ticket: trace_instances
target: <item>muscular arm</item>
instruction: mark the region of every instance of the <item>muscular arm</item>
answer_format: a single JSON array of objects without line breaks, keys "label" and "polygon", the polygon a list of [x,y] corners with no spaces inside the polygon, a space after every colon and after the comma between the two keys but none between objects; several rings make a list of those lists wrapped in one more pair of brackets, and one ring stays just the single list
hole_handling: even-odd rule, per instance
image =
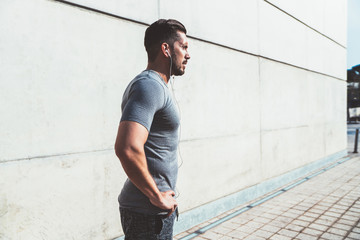
[{"label": "muscular arm", "polygon": [[169,216],[175,209],[177,204],[173,196],[176,194],[172,191],[160,192],[154,180],[148,170],[146,158],[144,150],[144,145],[148,136],[148,132],[146,128],[137,122],[129,121],[122,121],[119,126],[115,147],[115,151],[127,176],[136,187],[147,196],[152,204],[162,209],[169,211]]}]

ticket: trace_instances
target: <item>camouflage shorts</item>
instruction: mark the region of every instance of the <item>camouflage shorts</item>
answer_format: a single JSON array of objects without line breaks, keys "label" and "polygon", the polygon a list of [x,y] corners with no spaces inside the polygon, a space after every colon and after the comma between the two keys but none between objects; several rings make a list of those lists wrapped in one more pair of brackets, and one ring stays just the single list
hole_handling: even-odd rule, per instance
[{"label": "camouflage shorts", "polygon": [[134,212],[124,208],[120,208],[121,222],[124,234],[125,234],[125,240],[172,240],[173,232],[173,228],[175,216],[175,213],[169,217],[158,215],[148,215]]}]

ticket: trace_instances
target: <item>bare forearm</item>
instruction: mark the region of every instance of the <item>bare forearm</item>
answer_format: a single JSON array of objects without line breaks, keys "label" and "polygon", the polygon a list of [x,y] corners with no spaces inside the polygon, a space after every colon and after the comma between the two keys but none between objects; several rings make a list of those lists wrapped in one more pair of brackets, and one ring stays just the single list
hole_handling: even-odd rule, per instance
[{"label": "bare forearm", "polygon": [[155,182],[148,170],[145,155],[144,153],[137,153],[130,156],[121,156],[120,159],[122,165],[128,177],[135,186],[147,196],[150,200],[159,198],[160,192],[157,187]]}]

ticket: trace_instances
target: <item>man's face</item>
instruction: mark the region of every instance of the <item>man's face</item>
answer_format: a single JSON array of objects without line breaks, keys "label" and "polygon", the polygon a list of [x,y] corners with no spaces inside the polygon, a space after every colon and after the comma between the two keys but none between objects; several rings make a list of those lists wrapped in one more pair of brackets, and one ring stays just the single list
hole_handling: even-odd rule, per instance
[{"label": "man's face", "polygon": [[171,71],[172,75],[179,76],[184,74],[185,72],[186,65],[188,61],[190,58],[190,56],[188,52],[188,41],[186,36],[185,33],[179,31],[178,33],[179,37],[177,41],[174,42],[172,52],[171,50],[172,63],[172,67]]}]

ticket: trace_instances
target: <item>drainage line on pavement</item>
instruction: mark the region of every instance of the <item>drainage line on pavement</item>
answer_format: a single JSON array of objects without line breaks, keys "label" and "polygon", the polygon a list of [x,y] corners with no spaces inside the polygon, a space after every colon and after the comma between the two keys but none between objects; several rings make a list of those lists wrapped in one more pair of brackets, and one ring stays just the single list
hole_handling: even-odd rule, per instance
[{"label": "drainage line on pavement", "polygon": [[230,214],[206,226],[201,228],[190,234],[184,237],[179,239],[180,240],[189,240],[194,238],[204,233],[210,229],[215,227],[226,221],[231,219],[239,215],[244,212],[248,211],[254,207],[259,205],[295,187],[301,184],[322,173],[328,170],[333,168],[338,165],[350,159],[349,157],[341,160],[329,166],[298,181],[286,187],[285,187],[278,191],[255,202]]}]

